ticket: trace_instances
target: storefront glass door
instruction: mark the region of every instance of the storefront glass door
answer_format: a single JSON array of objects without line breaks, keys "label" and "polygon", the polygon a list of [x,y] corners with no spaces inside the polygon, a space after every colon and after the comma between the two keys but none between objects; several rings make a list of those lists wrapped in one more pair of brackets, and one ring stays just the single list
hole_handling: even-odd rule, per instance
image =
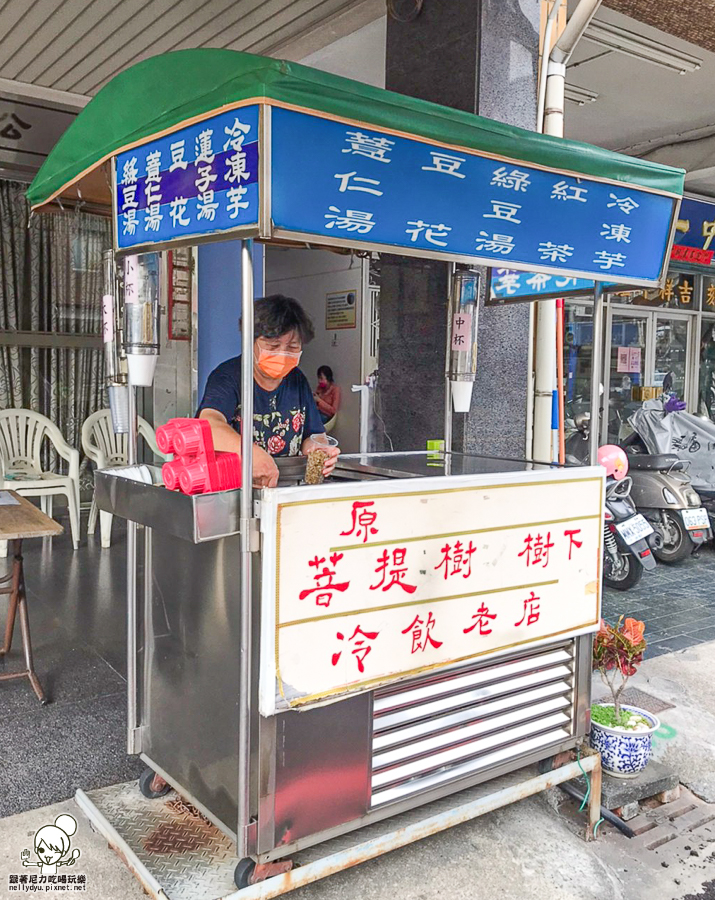
[{"label": "storefront glass door", "polygon": [[655,321],[654,348],[654,364],[653,385],[662,386],[666,375],[670,373],[672,380],[671,390],[675,392],[680,399],[687,398],[688,380],[688,340],[690,324],[689,319],[679,319],[662,315],[656,315]]},{"label": "storefront glass door", "polygon": [[626,311],[611,307],[609,314],[610,345],[607,349],[607,368],[605,389],[607,402],[602,422],[601,440],[617,444],[630,434],[628,419],[644,400],[652,399],[658,395],[666,377],[670,372],[672,384],[671,389],[683,400],[689,396],[691,372],[689,346],[691,324],[690,317],[657,311],[644,312]]},{"label": "storefront glass door", "polygon": [[603,429],[606,433],[608,442],[618,442],[624,435],[624,425],[629,417],[640,404],[640,398],[648,361],[648,338],[651,315],[647,314],[620,313],[613,311],[610,317],[610,349],[607,353],[608,374],[607,381],[607,416],[604,415]]}]

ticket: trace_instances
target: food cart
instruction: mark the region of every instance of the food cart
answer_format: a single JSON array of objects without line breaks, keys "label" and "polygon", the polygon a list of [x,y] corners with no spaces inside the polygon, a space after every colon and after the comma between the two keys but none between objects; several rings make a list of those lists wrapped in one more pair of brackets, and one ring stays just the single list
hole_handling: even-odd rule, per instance
[{"label": "food cart", "polygon": [[[437,463],[424,452],[345,455],[326,484],[306,486],[303,459],[281,459],[279,487],[187,496],[164,488],[159,469],[143,467],[140,481],[121,471],[97,473],[97,505],[128,522],[128,747],[236,845],[237,882],[246,897],[275,895],[580,774],[575,762],[525,781],[513,773],[581,744],[589,725],[591,636],[599,622],[604,471],[452,453],[448,448]],[[576,278],[655,286],[663,276],[682,190],[682,172],[587,146],[550,138],[287,63],[230,51],[196,49],[148,59],[114,78],[83,111],[55,148],[28,193],[36,210],[63,196],[112,206],[117,257],[125,259],[125,284],[144,253],[211,240],[242,240],[242,333],[243,365],[242,416],[253,419],[252,241],[399,253],[447,260],[454,273],[446,372],[457,405],[475,374],[478,301],[471,265],[501,266],[556,275],[564,288]],[[121,829],[79,791],[84,808],[157,897],[163,888]],[[126,317],[128,352],[150,357],[157,349],[155,311]],[[598,819],[598,757],[584,756],[578,766],[594,773],[590,830]],[[243,430],[242,484],[252,485],[251,430]],[[333,841],[359,829],[353,845],[337,850]],[[435,317],[447,316],[447,298],[435,297]],[[310,847],[329,848],[322,857],[299,858]],[[140,384],[147,359],[140,359],[132,382]]]}]

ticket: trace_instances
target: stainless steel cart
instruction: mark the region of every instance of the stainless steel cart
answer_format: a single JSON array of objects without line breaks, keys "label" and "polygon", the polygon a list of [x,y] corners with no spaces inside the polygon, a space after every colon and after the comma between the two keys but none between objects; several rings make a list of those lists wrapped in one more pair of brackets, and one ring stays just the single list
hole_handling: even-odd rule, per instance
[{"label": "stainless steel cart", "polygon": [[[525,642],[524,646],[478,654],[470,660],[413,676],[384,677],[375,689],[349,688],[331,699],[261,713],[260,671],[276,666],[275,649],[268,644],[276,602],[273,587],[276,532],[262,524],[259,552],[255,553],[251,596],[253,661],[250,688],[250,826],[248,854],[261,864],[284,858],[299,850],[574,747],[586,733],[590,682],[590,634],[598,614],[598,590],[593,595],[587,622],[558,635]],[[126,478],[117,470],[97,474],[97,500],[100,508],[144,526],[139,569],[136,645],[137,749],[147,764],[231,838],[237,836],[241,614],[240,491],[188,496]],[[453,454],[450,476],[425,453],[343,457],[330,484],[298,487],[305,460],[285,460],[278,488],[254,492],[254,509],[270,522],[270,509],[299,496],[326,505],[333,494],[344,501],[380,490],[388,498],[396,488],[411,497],[439,489],[478,488],[483,497],[506,480],[518,525],[529,491],[545,483],[571,496],[578,485],[592,485],[594,502],[572,512],[571,520],[594,521],[594,553],[600,554],[601,470],[581,469],[576,475],[549,467]],[[479,509],[461,505],[474,533],[489,530]],[[543,521],[564,520],[556,497]]]}]

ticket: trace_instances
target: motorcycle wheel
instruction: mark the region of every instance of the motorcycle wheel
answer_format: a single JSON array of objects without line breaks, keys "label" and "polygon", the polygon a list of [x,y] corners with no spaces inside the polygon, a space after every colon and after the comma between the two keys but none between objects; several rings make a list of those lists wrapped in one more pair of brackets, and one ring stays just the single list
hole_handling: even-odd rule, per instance
[{"label": "motorcycle wheel", "polygon": [[663,539],[663,546],[659,549],[653,551],[656,559],[663,563],[670,564],[678,562],[688,557],[692,553],[693,544],[687,531],[679,515],[668,510],[663,510],[663,515],[667,522],[667,526],[660,529]]},{"label": "motorcycle wheel", "polygon": [[616,590],[623,591],[628,590],[637,584],[641,579],[643,572],[643,568],[641,564],[635,560],[632,554],[619,552],[619,556],[621,563],[620,571],[613,573],[612,561],[607,554],[604,558],[604,572],[603,579],[606,586]]}]

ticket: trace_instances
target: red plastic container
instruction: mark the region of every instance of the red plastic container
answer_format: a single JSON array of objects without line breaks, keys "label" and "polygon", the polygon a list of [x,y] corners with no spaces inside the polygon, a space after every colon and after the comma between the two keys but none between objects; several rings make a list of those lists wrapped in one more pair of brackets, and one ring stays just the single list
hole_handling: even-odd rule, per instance
[{"label": "red plastic container", "polygon": [[238,454],[214,450],[210,425],[207,421],[198,419],[172,419],[164,426],[157,429],[157,444],[163,453],[174,453],[174,459],[164,464],[162,471],[165,486],[171,490],[178,489],[187,494],[194,494],[233,489],[241,487],[241,473],[240,458]]}]

